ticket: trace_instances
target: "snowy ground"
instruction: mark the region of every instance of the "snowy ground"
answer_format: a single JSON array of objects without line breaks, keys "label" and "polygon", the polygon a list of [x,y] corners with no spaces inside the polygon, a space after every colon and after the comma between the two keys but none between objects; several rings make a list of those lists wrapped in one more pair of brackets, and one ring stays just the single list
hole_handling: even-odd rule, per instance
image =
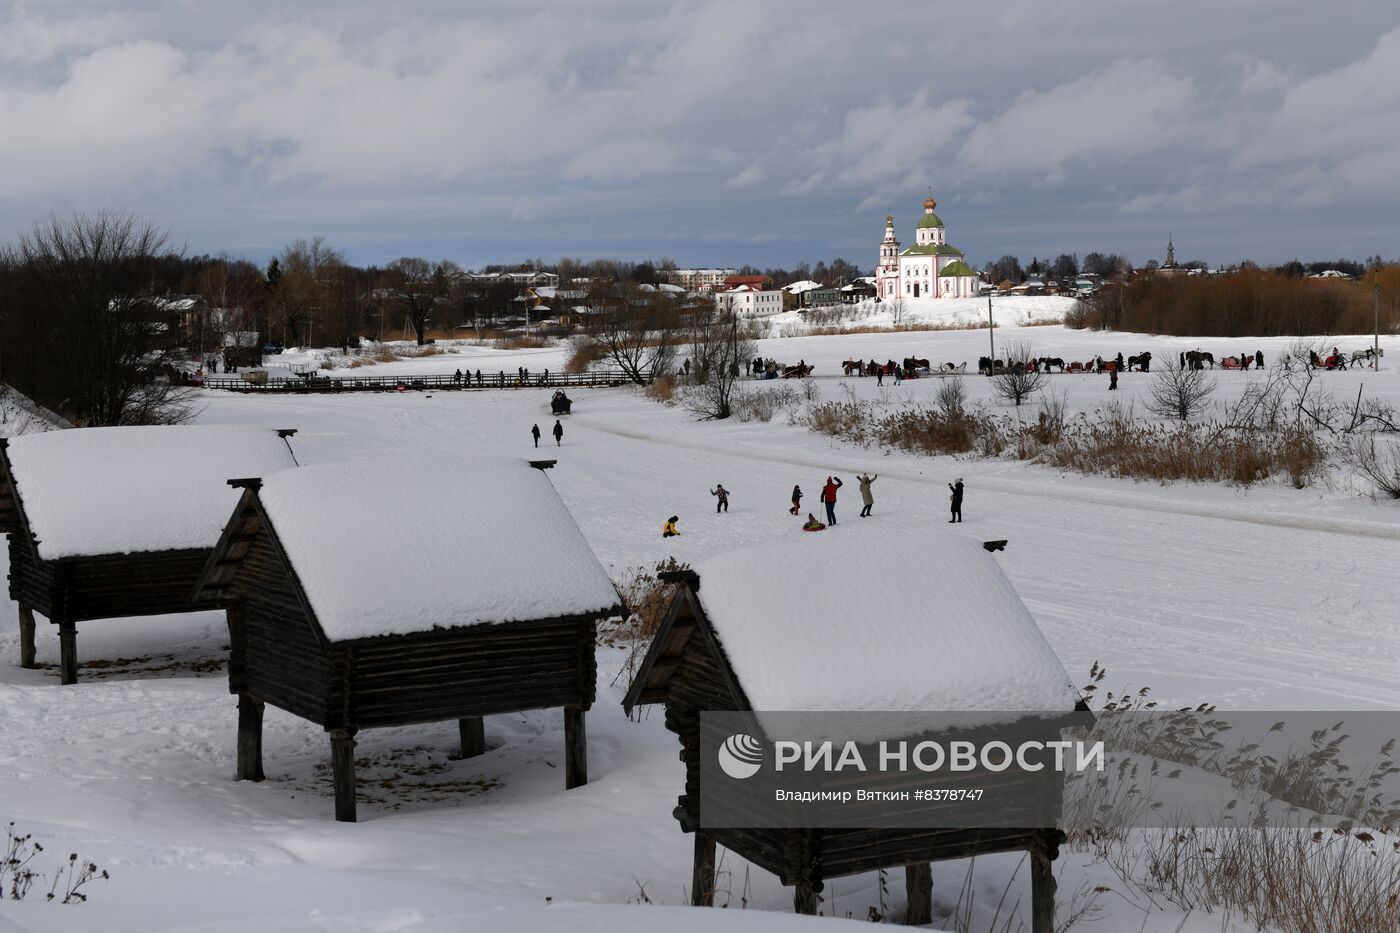
[{"label": "snowy ground", "polygon": [[[621,715],[620,649],[600,649],[599,699],[589,717],[591,785],[563,793],[561,727],[557,711],[490,718],[491,753],[465,763],[450,760],[456,729],[451,724],[361,733],[361,824],[332,822],[326,739],[316,728],[269,708],[265,744],[267,783],[231,782],[236,712],[219,666],[226,640],[219,615],[82,624],[79,656],[105,669],[84,668],[78,687],[57,687],[57,636],[40,622],[40,671],[19,670],[13,622],[0,633],[0,810],[57,852],[76,851],[114,872],[78,909],[31,901],[6,907],[0,921],[38,930],[405,930],[824,930],[790,914],[790,893],[730,855],[720,885],[751,908],[720,913],[634,904],[684,904],[692,847],[670,816],[683,772],[657,710],[639,724]],[[915,549],[945,528],[946,483],[961,475],[968,487],[963,534],[1011,541],[999,559],[1071,674],[1082,679],[1095,659],[1112,671],[1104,686],[1150,686],[1167,702],[1211,701],[1226,709],[1399,709],[1400,599],[1391,583],[1400,549],[1400,508],[1365,498],[1344,483],[1308,489],[1154,485],[1068,475],[1024,464],[921,457],[848,447],[787,423],[698,423],[631,390],[579,390],[551,478],[613,577],[670,556],[685,561],[800,533],[785,508],[794,482],[812,501],[825,475],[877,472],[875,516],[860,520],[854,482],[843,491],[836,528],[822,534],[834,561],[850,550]],[[273,397],[202,393],[199,423],[300,427],[294,446],[302,463],[424,454],[531,454],[530,424],[549,429],[548,389],[506,392]],[[933,378],[877,389],[873,379],[839,379],[838,363],[847,356],[972,361],[985,352],[985,330],[765,340],[763,355],[815,363],[821,395],[916,403],[938,384]],[[1077,359],[1152,349],[1158,359],[1196,345],[1220,355],[1260,349],[1271,362],[1288,340],[1187,340],[1003,326],[995,338],[1031,340],[1037,352]],[[1222,918],[1163,911],[1145,914],[1113,894],[1076,930],[1220,931]],[[556,368],[563,352],[463,349],[463,353],[395,363],[418,372],[451,372],[456,366]],[[1017,858],[977,860],[975,930],[986,930]],[[831,881],[823,911],[862,919],[881,900],[875,877]],[[1358,390],[1400,402],[1400,377],[1392,364],[1379,371],[1322,374],[1343,397]],[[1058,862],[1062,909],[1084,884],[1122,888],[1106,869],[1068,852]],[[1053,376],[1078,410],[1109,401],[1106,377]],[[967,865],[934,866],[939,917],[954,909]],[[716,516],[708,490],[718,481],[733,491],[731,513]],[[1251,375],[1219,373],[1220,397],[1235,395]],[[1151,377],[1127,374],[1118,397],[1135,396]],[[661,521],[678,513],[683,537],[662,541]],[[888,907],[902,913],[902,879],[894,876]],[[879,620],[853,620],[878,644]],[[1024,865],[1009,900],[1028,896]],[[967,378],[975,399],[985,396],[985,379]],[[1357,337],[1334,341],[1349,350],[1370,341]],[[1400,341],[1387,341],[1387,362],[1398,359]]]}]

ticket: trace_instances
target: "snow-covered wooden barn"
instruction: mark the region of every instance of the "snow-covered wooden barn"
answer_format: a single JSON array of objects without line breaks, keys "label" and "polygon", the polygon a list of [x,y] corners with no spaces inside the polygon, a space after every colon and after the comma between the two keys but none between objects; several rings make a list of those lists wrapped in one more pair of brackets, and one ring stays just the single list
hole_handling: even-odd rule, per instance
[{"label": "snow-covered wooden barn", "polygon": [[687,775],[675,814],[685,832],[696,833],[692,899],[699,906],[713,903],[716,843],[794,884],[797,911],[814,913],[824,879],[905,865],[910,922],[925,923],[931,918],[931,861],[1006,851],[1027,850],[1031,857],[1033,931],[1049,933],[1054,909],[1054,881],[1049,867],[1064,836],[1057,826],[991,830],[925,829],[701,829],[700,812],[700,713],[708,711],[1018,711],[1069,714],[1084,708],[1065,670],[990,552],[1006,542],[981,543],[959,536],[933,536],[916,547],[837,551],[818,535],[759,552],[733,552],[665,576],[681,584],[624,700],[625,708],[664,702],[667,728],[679,735]]},{"label": "snow-covered wooden barn", "polygon": [[62,683],[73,684],[77,679],[76,625],[87,620],[186,612],[214,607],[211,602],[191,600],[192,589],[239,495],[225,484],[229,477],[272,474],[296,465],[286,437],[293,433],[242,426],[138,426],[73,429],[0,439],[0,531],[7,532],[10,563],[9,594],[19,607],[22,667],[35,667],[35,611],[59,626]]},{"label": "snow-covered wooden barn", "polygon": [[231,637],[230,690],[239,696],[238,779],[262,780],[261,723],[267,702],[321,726],[330,734],[337,820],[356,819],[353,750],[357,730],[457,719],[465,757],[486,751],[482,716],[558,706],[564,708],[566,788],[587,783],[584,714],[595,698],[595,622],[621,609],[619,595],[545,474],[525,461],[481,459],[447,463],[361,462],[313,466],[241,483],[244,491],[199,581],[199,597],[228,605]]}]

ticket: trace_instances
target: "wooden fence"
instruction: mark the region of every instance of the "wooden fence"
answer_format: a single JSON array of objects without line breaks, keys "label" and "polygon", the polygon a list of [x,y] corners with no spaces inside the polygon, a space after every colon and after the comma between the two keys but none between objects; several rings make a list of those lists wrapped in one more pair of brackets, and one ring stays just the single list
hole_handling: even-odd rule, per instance
[{"label": "wooden fence", "polygon": [[592,370],[581,373],[501,372],[478,375],[472,372],[411,376],[343,376],[309,374],[292,379],[270,379],[260,383],[246,381],[239,375],[205,377],[203,388],[240,392],[302,393],[319,392],[424,390],[429,389],[451,391],[534,388],[604,388],[635,384],[620,370]]}]

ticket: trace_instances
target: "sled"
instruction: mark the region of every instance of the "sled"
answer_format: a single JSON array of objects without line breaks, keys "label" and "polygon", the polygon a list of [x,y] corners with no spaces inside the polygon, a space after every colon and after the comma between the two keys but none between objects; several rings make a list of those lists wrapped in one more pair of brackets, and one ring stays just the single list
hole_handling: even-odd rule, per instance
[{"label": "sled", "polygon": [[822,523],[818,522],[813,525],[804,524],[802,530],[806,532],[814,532],[824,530],[827,526]]}]

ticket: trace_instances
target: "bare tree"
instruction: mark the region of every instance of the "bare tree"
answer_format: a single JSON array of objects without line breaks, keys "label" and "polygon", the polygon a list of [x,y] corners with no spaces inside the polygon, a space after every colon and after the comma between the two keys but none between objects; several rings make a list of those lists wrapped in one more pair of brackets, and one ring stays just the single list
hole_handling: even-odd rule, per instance
[{"label": "bare tree", "polygon": [[1149,411],[1163,417],[1177,418],[1184,421],[1202,410],[1215,390],[1216,384],[1203,370],[1180,366],[1179,361],[1170,360],[1162,367],[1157,369],[1145,403]]},{"label": "bare tree", "polygon": [[35,372],[41,374],[26,391],[33,397],[84,425],[175,423],[188,417],[187,392],[171,382],[171,376],[182,355],[174,346],[173,320],[167,303],[152,291],[158,263],[171,255],[165,233],[128,215],[102,213],[50,219],[27,231],[4,256],[5,286],[0,295],[0,336],[18,319],[36,328],[27,341],[36,358]]},{"label": "bare tree", "polygon": [[445,263],[431,264],[427,260],[416,257],[403,257],[390,264],[386,273],[386,281],[390,297],[398,307],[402,309],[415,333],[418,346],[425,345],[427,328],[439,302],[446,298],[449,288],[448,269]]},{"label": "bare tree", "polygon": [[694,311],[690,330],[693,365],[698,366],[695,386],[686,393],[684,400],[687,408],[702,418],[718,420],[730,417],[733,411],[735,389],[757,351],[757,344],[732,308],[713,307]]},{"label": "bare tree", "polygon": [[609,285],[590,289],[588,300],[588,323],[585,329],[585,339],[621,370],[628,379],[639,385],[649,384],[658,374],[667,371],[673,359],[680,330],[677,310],[664,292],[649,292]]},{"label": "bare tree", "polygon": [[[331,310],[331,296],[340,270],[344,265],[343,257],[327,245],[323,237],[318,236],[309,241],[298,239],[288,246],[281,255],[269,264],[265,282],[267,288],[270,314],[276,314],[290,343],[295,346],[314,337],[314,325],[320,321],[324,329],[323,315]],[[273,329],[269,320],[269,333]]]},{"label": "bare tree", "polygon": [[889,301],[892,318],[892,323],[896,328],[900,325],[906,309],[906,304],[905,299],[901,296],[897,296]]},{"label": "bare tree", "polygon": [[1042,388],[1048,380],[1048,375],[1029,365],[1032,352],[1029,344],[1012,342],[1005,345],[1006,361],[1006,368],[992,377],[992,390],[997,397],[1013,403],[1018,407]]}]

